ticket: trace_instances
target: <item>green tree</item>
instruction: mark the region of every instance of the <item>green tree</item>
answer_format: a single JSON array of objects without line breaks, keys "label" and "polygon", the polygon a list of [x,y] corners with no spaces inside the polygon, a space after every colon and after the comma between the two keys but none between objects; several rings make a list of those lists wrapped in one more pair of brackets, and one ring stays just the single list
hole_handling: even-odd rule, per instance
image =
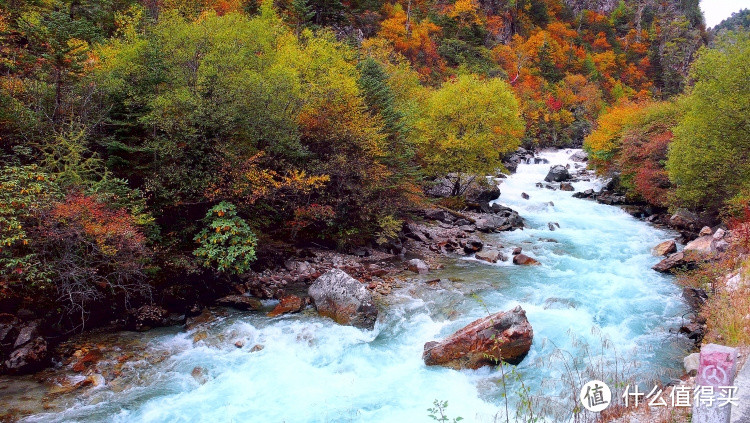
[{"label": "green tree", "polygon": [[750,76],[750,35],[746,33],[731,33],[712,48],[703,48],[692,69],[691,75],[695,84],[685,101],[687,110],[684,117],[674,130],[675,138],[670,147],[667,166],[670,178],[676,186],[676,197],[680,203],[693,208],[715,213],[728,201],[750,187]]},{"label": "green tree", "polygon": [[461,193],[470,179],[480,175],[487,175],[501,168],[501,156],[519,146],[524,129],[524,125],[519,115],[519,105],[509,86],[504,81],[497,79],[481,80],[474,76],[464,75],[446,83],[432,94],[424,105],[423,117],[418,124],[419,157],[428,175],[435,176],[453,175],[454,183],[453,196]]},{"label": "green tree", "polygon": [[231,274],[240,274],[248,271],[252,262],[255,258],[255,248],[258,240],[247,223],[236,214],[236,208],[232,203],[222,202],[208,210],[205,219],[207,226],[193,239],[200,245],[192,252],[200,261],[203,266],[209,268],[214,268],[220,272]]}]

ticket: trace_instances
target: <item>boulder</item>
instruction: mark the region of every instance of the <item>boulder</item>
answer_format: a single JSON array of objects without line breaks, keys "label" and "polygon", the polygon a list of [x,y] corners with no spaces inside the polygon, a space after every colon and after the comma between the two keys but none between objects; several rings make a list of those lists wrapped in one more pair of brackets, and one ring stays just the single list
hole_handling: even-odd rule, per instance
[{"label": "boulder", "polygon": [[434,220],[447,223],[452,223],[453,219],[452,215],[441,209],[429,209],[424,211],[424,214],[427,219]]},{"label": "boulder", "polygon": [[479,238],[475,236],[470,237],[460,241],[460,244],[464,250],[468,254],[475,253],[482,250],[484,246],[483,242]]},{"label": "boulder", "polygon": [[695,376],[698,370],[700,362],[700,353],[692,353],[684,358],[683,361],[685,372],[690,376]]},{"label": "boulder", "polygon": [[129,326],[136,331],[146,331],[156,327],[166,326],[168,323],[169,312],[162,307],[151,305],[144,305],[131,312],[129,322]]},{"label": "boulder", "polygon": [[593,189],[588,189],[582,192],[577,192],[572,196],[575,198],[593,198],[597,195]]},{"label": "boulder", "polygon": [[569,160],[576,162],[584,162],[588,161],[588,155],[584,150],[583,152],[582,150],[575,153],[569,157]]},{"label": "boulder", "polygon": [[259,310],[262,306],[261,302],[257,299],[249,296],[243,295],[230,295],[223,297],[216,300],[216,304],[221,306],[234,308],[240,310]]},{"label": "boulder", "polygon": [[674,214],[670,217],[669,222],[669,226],[679,229],[695,231],[697,228],[699,219],[697,215],[684,209],[680,209]]},{"label": "boulder", "polygon": [[700,288],[685,287],[683,290],[683,297],[690,307],[694,310],[700,310],[705,303],[708,299],[708,296],[705,290]]},{"label": "boulder", "polygon": [[429,272],[429,267],[423,260],[417,259],[412,259],[407,262],[407,269],[415,273],[424,274]]},{"label": "boulder", "polygon": [[305,304],[303,299],[295,295],[287,295],[289,296],[282,297],[280,301],[272,311],[268,313],[268,317],[274,317],[278,316],[282,314],[291,313],[295,313],[300,311],[304,308]]},{"label": "boulder", "polygon": [[690,242],[684,247],[684,251],[692,251],[698,254],[703,255],[709,255],[714,253],[717,251],[716,246],[716,242],[710,234],[708,235],[701,236]]},{"label": "boulder", "polygon": [[405,223],[403,227],[403,233],[406,237],[417,241],[422,243],[426,243],[430,240],[424,235],[424,233],[418,225],[414,223]]},{"label": "boulder", "polygon": [[700,324],[696,322],[692,322],[679,327],[679,333],[686,335],[687,338],[693,341],[696,345],[700,345],[701,342],[705,334],[705,326]]},{"label": "boulder", "polygon": [[673,240],[669,240],[661,243],[656,246],[652,249],[652,255],[657,256],[667,256],[671,254],[676,252],[677,250],[676,242]]},{"label": "boulder", "polygon": [[307,291],[320,315],[331,318],[339,324],[369,329],[374,327],[378,313],[377,307],[374,305],[372,295],[364,285],[340,269],[333,269],[317,278]]},{"label": "boulder", "polygon": [[500,189],[497,185],[483,186],[480,185],[476,186],[472,185],[466,190],[465,197],[467,201],[475,203],[485,204],[495,200],[500,197],[501,193]]},{"label": "boulder", "polygon": [[555,228],[560,228],[560,227],[559,223],[555,222],[548,222],[547,226],[550,231],[554,231],[557,229]]},{"label": "boulder", "polygon": [[0,313],[0,357],[4,356],[4,354],[11,352],[20,331],[20,321],[13,315],[5,313]]},{"label": "boulder", "polygon": [[546,177],[545,176],[545,181],[550,182],[562,182],[571,179],[571,175],[566,167],[562,165],[553,165],[550,169]]},{"label": "boulder", "polygon": [[750,285],[750,281],[742,271],[738,271],[735,273],[729,274],[724,276],[725,285],[725,289],[729,292],[733,292],[739,289]]},{"label": "boulder", "polygon": [[563,191],[574,191],[574,188],[571,183],[567,182],[562,182],[560,185],[560,190]]},{"label": "boulder", "polygon": [[21,325],[18,335],[13,345],[13,348],[17,348],[27,343],[40,335],[39,330],[39,321],[34,321]]},{"label": "boulder", "polygon": [[609,205],[623,205],[628,203],[627,199],[626,199],[625,195],[619,194],[615,192],[607,191],[601,191],[596,197],[596,201],[599,203]]},{"label": "boulder", "polygon": [[518,254],[513,256],[513,263],[517,265],[540,265],[541,263],[534,259],[530,257],[523,254]]},{"label": "boulder", "polygon": [[523,192],[522,191],[521,196],[522,198],[527,200],[531,198],[530,197],[527,193]]},{"label": "boulder", "polygon": [[438,365],[456,369],[477,369],[486,365],[497,365],[500,360],[513,364],[519,364],[529,351],[533,340],[533,330],[526,317],[524,310],[519,306],[509,312],[501,312],[476,320],[447,338],[439,342],[427,342],[424,347],[423,359],[426,365]]},{"label": "boulder", "polygon": [[713,231],[709,226],[705,226],[700,230],[699,235],[700,237],[713,235]]},{"label": "boulder", "polygon": [[517,255],[521,254],[522,250],[522,247],[515,247],[512,252],[512,255]]},{"label": "boulder", "polygon": [[16,349],[10,354],[8,359],[4,363],[4,367],[7,372],[11,374],[24,374],[37,371],[45,367],[48,363],[50,358],[47,343],[43,337],[39,336],[28,342]]},{"label": "boulder", "polygon": [[475,224],[477,229],[482,232],[492,232],[498,230],[503,230],[500,228],[510,228],[510,224],[508,223],[508,219],[501,216],[495,215],[491,215],[476,220]]},{"label": "boulder", "polygon": [[694,254],[689,252],[681,251],[669,256],[652,267],[653,270],[664,273],[671,272],[683,268],[691,269],[695,267],[700,260]]},{"label": "boulder", "polygon": [[498,251],[493,249],[486,249],[475,254],[475,258],[479,260],[485,261],[491,263],[496,263],[500,260],[504,260],[503,254]]}]

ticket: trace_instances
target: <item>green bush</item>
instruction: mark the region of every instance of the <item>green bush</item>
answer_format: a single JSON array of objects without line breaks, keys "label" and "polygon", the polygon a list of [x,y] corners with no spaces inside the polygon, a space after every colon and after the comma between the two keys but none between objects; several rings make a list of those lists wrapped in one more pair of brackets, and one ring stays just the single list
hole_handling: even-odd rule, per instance
[{"label": "green bush", "polygon": [[245,221],[236,215],[236,208],[232,203],[222,202],[209,210],[205,218],[207,225],[194,239],[200,246],[192,253],[200,259],[203,266],[209,268],[214,268],[220,272],[238,274],[248,271],[252,262],[255,258],[255,248],[257,244],[257,238]]}]

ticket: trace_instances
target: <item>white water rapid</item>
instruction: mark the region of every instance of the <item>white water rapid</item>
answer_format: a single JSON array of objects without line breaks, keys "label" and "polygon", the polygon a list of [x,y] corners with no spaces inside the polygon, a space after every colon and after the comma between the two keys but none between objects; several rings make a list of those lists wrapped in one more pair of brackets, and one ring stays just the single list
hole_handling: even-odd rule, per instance
[{"label": "white water rapid", "polygon": [[[64,412],[34,415],[26,421],[135,422],[383,422],[392,423],[429,422],[427,410],[435,399],[448,400],[447,416],[461,416],[468,422],[491,422],[505,411],[500,371],[489,368],[461,371],[425,366],[421,358],[424,342],[440,339],[487,313],[510,309],[519,304],[525,309],[535,335],[531,352],[517,369],[532,394],[556,396],[561,388],[553,383],[565,376],[565,361],[559,351],[580,355],[583,343],[590,345],[591,355],[613,360],[615,352],[639,364],[642,377],[664,374],[680,365],[684,345],[668,328],[678,326],[685,308],[671,278],[650,270],[658,260],[649,253],[653,246],[676,235],[637,220],[618,208],[570,196],[574,193],[537,187],[553,163],[567,163],[572,150],[543,153],[549,164],[519,165],[518,172],[502,182],[499,203],[513,207],[525,220],[527,229],[488,235],[483,239],[492,246],[502,245],[506,257],[516,245],[543,264],[539,266],[515,266],[507,262],[495,265],[459,258],[447,260],[444,268],[395,290],[389,297],[390,304],[373,331],[339,326],[311,311],[271,319],[259,314],[232,314],[213,324],[206,338],[194,343],[194,335],[175,328],[149,332],[148,348],[155,354],[169,353],[166,359],[156,364],[126,363],[121,372],[128,383],[108,383],[79,396]],[[512,410],[519,383],[507,383]],[[207,370],[203,384],[190,373],[198,366]],[[595,187],[597,181],[572,183],[577,191]],[[441,278],[440,284],[427,285],[422,280]],[[610,347],[602,351],[602,336],[609,339]],[[561,226],[550,232],[547,222],[557,222]],[[256,343],[265,346],[261,351],[249,352]],[[242,339],[246,347],[238,349],[233,344]],[[522,191],[531,197],[523,200]]]}]

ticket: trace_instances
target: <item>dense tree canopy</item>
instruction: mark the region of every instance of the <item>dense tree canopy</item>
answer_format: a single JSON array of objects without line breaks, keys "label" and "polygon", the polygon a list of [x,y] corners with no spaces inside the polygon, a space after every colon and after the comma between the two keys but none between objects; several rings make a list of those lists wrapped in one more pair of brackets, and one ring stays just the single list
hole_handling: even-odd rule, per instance
[{"label": "dense tree canopy", "polygon": [[[123,298],[136,298],[166,280],[241,278],[256,263],[287,249],[314,245],[347,249],[391,241],[417,207],[426,203],[424,189],[438,176],[455,178],[454,194],[460,194],[468,180],[501,170],[501,157],[521,144],[530,147],[587,145],[599,167],[620,172],[639,197],[666,206],[663,200],[672,189],[683,204],[696,206],[707,200],[696,193],[711,188],[718,202],[741,193],[747,178],[740,170],[713,181],[699,181],[697,169],[727,160],[733,163],[747,128],[728,133],[743,122],[733,107],[747,107],[741,90],[731,91],[746,77],[742,36],[704,53],[692,76],[697,82],[670,154],[669,181],[663,164],[674,124],[682,115],[680,103],[668,103],[688,85],[687,74],[695,53],[707,38],[697,1],[590,2],[577,0],[457,1],[438,3],[417,0],[344,2],[337,0],[200,0],[0,1],[0,279],[0,306],[25,304],[31,298],[47,298],[51,310],[75,321],[104,299],[119,298],[118,306],[100,309],[115,312],[129,306]],[[701,145],[716,145],[718,137],[728,142],[715,152],[704,152]],[[700,134],[701,146],[691,144],[690,132]],[[711,104],[710,120],[696,113]],[[64,260],[73,272],[57,271]],[[714,59],[721,64],[714,71],[707,63]],[[62,292],[76,301],[62,301]]]},{"label": "dense tree canopy", "polygon": [[747,201],[750,188],[750,107],[750,40],[747,33],[730,34],[711,49],[703,49],[695,63],[691,76],[696,80],[695,84],[685,101],[685,116],[675,128],[675,139],[670,148],[668,167],[670,176],[676,185],[675,193],[678,200],[687,206],[715,210],[723,206],[723,202],[742,195]]}]

